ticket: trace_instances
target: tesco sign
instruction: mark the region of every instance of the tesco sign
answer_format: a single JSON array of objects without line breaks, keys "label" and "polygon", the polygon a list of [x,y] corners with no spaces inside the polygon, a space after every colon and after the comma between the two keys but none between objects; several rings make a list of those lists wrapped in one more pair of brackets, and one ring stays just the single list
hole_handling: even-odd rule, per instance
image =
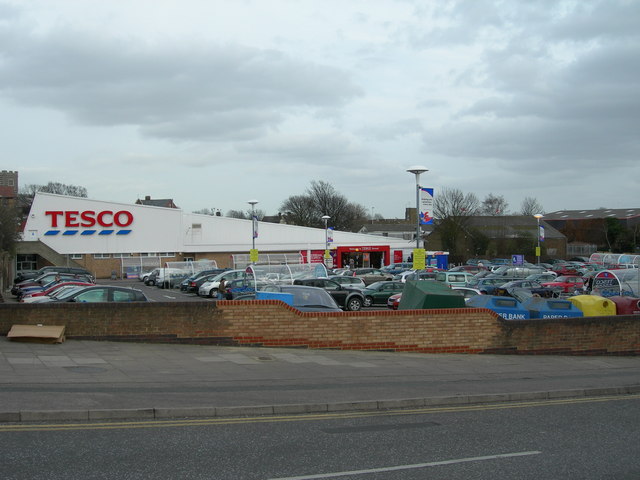
[{"label": "tesco sign", "polygon": [[134,218],[131,212],[124,210],[115,212],[109,210],[99,211],[87,210],[85,211],[45,211],[45,216],[51,217],[51,228],[62,228],[93,227],[97,225],[104,227],[126,227],[132,224]]}]

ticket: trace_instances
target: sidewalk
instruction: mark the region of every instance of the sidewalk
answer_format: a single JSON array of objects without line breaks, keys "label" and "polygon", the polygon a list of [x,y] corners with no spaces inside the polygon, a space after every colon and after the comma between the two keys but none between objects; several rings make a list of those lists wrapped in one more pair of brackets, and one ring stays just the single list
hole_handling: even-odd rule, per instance
[{"label": "sidewalk", "polygon": [[79,341],[70,340],[58,345],[15,342],[0,336],[0,422],[190,417],[299,413],[394,408],[552,398],[640,393],[640,357],[497,356],[493,355],[432,355],[408,353],[175,345]]}]

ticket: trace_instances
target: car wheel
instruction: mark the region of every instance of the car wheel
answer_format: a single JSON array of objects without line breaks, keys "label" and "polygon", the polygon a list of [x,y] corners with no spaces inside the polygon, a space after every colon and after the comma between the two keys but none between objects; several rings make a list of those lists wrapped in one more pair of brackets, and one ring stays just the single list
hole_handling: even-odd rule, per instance
[{"label": "car wheel", "polygon": [[346,303],[346,310],[349,311],[360,311],[363,305],[363,301],[358,297],[353,297],[349,299],[348,299]]},{"label": "car wheel", "polygon": [[371,307],[373,304],[373,298],[369,296],[366,296],[364,300],[364,304],[362,304],[366,307]]},{"label": "car wheel", "polygon": [[217,292],[218,290],[214,288],[212,288],[209,292],[208,297],[210,298],[214,298],[212,297],[217,296]]}]

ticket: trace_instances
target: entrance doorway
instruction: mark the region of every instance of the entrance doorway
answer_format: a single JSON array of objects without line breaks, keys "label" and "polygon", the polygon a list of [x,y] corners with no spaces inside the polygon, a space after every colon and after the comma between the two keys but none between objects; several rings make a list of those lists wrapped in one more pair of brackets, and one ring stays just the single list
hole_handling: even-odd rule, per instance
[{"label": "entrance doorway", "polygon": [[347,252],[342,254],[342,268],[381,268],[384,264],[384,252]]}]

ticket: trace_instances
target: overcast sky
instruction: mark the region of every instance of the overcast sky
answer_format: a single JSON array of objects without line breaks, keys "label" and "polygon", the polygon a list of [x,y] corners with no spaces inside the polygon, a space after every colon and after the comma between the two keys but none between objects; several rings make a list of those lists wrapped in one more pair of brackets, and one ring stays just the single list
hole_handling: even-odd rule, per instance
[{"label": "overcast sky", "polygon": [[243,210],[252,198],[267,215],[276,214],[286,197],[303,193],[314,179],[327,181],[350,200],[388,218],[403,218],[405,208],[415,206],[415,179],[406,169],[419,164],[429,169],[420,182],[426,187],[459,189],[483,199],[489,194],[504,195],[511,211],[519,211],[524,197],[535,197],[545,210],[639,207],[640,195],[640,2],[635,0],[518,1],[370,0],[108,0],[0,0],[0,145],[3,169],[19,171],[20,187],[52,181],[85,187],[91,199],[131,203],[142,197],[171,198],[185,211],[209,208]]}]

